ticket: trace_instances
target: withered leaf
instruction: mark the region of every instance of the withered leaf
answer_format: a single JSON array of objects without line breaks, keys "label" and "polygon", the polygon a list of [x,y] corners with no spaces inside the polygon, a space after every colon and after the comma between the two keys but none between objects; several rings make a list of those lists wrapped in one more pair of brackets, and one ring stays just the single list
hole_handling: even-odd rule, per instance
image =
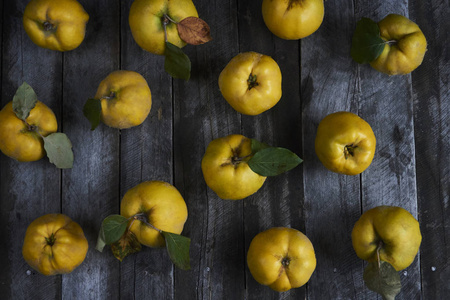
[{"label": "withered leaf", "polygon": [[141,251],[142,247],[136,237],[132,232],[127,230],[123,235],[118,241],[111,244],[111,249],[113,254],[117,259],[121,261],[127,256],[134,253]]},{"label": "withered leaf", "polygon": [[212,40],[210,33],[210,28],[208,24],[203,20],[199,18],[195,17],[188,17],[177,23],[177,27],[180,38],[188,44],[197,45],[203,44]]}]

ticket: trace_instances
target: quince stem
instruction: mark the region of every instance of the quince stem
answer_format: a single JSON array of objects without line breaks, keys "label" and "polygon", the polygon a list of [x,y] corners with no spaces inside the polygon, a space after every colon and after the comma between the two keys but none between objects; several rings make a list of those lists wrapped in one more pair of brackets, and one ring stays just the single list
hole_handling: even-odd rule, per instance
[{"label": "quince stem", "polygon": [[381,268],[381,264],[380,251],[384,244],[383,241],[379,241],[377,248],[377,261],[379,270]]},{"label": "quince stem", "polygon": [[37,133],[41,138],[45,138],[44,137],[39,131],[39,130],[38,126],[32,125],[30,124],[25,120],[22,121],[26,124],[27,128],[28,126],[28,131],[32,131]]},{"label": "quince stem", "polygon": [[169,17],[167,14],[164,14],[164,17],[171,22],[175,24],[177,24],[179,23]]},{"label": "quince stem", "polygon": [[107,100],[111,100],[115,98],[116,97],[116,93],[113,91],[111,91],[109,96],[102,96],[99,100],[105,99]]},{"label": "quince stem", "polygon": [[243,157],[238,157],[236,156],[232,157],[232,163],[234,164],[239,163],[248,157],[252,155],[250,154],[251,155],[247,155]]},{"label": "quince stem", "polygon": [[145,214],[143,213],[137,213],[139,214],[135,214],[132,218],[134,219],[130,225],[131,228],[131,226],[134,221],[134,220],[138,220],[144,223],[148,226],[152,228],[160,233],[162,233],[162,230],[159,229],[154,226],[150,223],[149,223],[147,218]]},{"label": "quince stem", "polygon": [[397,40],[390,40],[385,42],[390,45],[392,44],[396,44],[397,42]]},{"label": "quince stem", "polygon": [[165,42],[168,42],[167,33],[167,25],[169,24],[170,20],[170,19],[165,13],[164,15],[163,24],[164,30]]},{"label": "quince stem", "polygon": [[166,28],[169,23],[171,22],[175,24],[178,24],[178,22],[177,22],[171,18],[166,14],[164,14],[163,17],[163,23],[165,39],[165,42],[168,42],[167,33],[167,28]]}]

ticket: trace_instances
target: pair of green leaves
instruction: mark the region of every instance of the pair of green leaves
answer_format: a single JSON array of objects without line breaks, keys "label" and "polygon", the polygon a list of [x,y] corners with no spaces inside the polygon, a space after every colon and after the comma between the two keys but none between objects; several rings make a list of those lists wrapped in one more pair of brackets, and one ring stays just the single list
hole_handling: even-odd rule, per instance
[{"label": "pair of green leaves", "polygon": [[[96,249],[101,252],[102,252],[105,245],[110,245],[114,256],[121,261],[127,256],[141,250],[141,245],[133,233],[127,229],[129,222],[134,216],[128,219],[120,215],[110,215],[103,220],[97,242]],[[190,239],[186,237],[157,229],[164,236],[168,253],[173,263],[179,268],[185,270],[190,269],[190,259],[189,255]]]},{"label": "pair of green leaves", "polygon": [[[187,17],[179,22],[175,22],[167,16],[166,17],[169,21],[176,24],[178,33],[181,39],[185,42],[192,45],[198,45],[203,44],[211,40],[210,29],[208,24],[202,19],[195,17]],[[170,74],[174,78],[178,78],[186,80],[190,80],[191,64],[189,57],[178,47],[166,40],[165,45],[165,53],[164,51],[165,58],[164,67],[166,72]]]},{"label": "pair of green leaves", "polygon": [[248,164],[252,171],[262,176],[275,176],[290,170],[294,168],[299,165],[303,161],[296,154],[287,149],[278,147],[271,147],[254,139],[251,139],[251,147],[253,156],[249,159]]},{"label": "pair of green leaves", "polygon": [[378,24],[372,20],[368,18],[362,18],[357,24],[352,40],[351,55],[354,60],[358,63],[362,64],[371,62],[375,60],[382,53],[386,43],[380,36],[380,30]]},{"label": "pair of green leaves", "polygon": [[37,95],[31,86],[25,82],[17,89],[12,102],[13,110],[17,117],[23,121],[28,127],[42,138],[44,142],[44,148],[51,163],[62,169],[71,168],[73,167],[74,156],[72,150],[72,145],[68,137],[63,133],[52,133],[46,136],[41,135],[38,127],[32,124],[28,124],[27,119],[32,109],[35,108],[37,101]]}]

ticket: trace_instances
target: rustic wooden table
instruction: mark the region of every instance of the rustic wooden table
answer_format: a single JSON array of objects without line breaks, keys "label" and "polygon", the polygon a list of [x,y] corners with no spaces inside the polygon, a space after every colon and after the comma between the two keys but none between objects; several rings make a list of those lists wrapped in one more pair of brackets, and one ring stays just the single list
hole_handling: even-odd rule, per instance
[{"label": "rustic wooden table", "polygon": [[[401,273],[403,288],[397,299],[448,299],[450,291],[450,104],[449,81],[450,73],[449,0],[326,0],[324,22],[316,33],[300,41],[288,41],[277,38],[263,24],[260,1],[242,0],[194,0],[201,17],[210,24],[214,41],[201,46],[188,46],[184,48],[192,62],[192,77],[188,82],[172,79],[164,72],[163,58],[141,50],[133,40],[128,23],[128,14],[132,0],[80,0],[90,17],[85,41],[74,51],[61,53],[39,48],[27,37],[22,24],[22,15],[28,0],[4,0],[0,6],[1,24],[1,106],[10,101],[23,80],[33,86],[40,100],[52,108],[59,121],[59,129],[71,138],[75,158],[74,169],[60,171],[45,159],[31,163],[20,163],[0,154],[0,173],[0,299],[337,299],[377,299],[376,295],[364,286],[362,275],[365,264],[353,252],[350,234],[353,226],[363,212],[378,205],[397,205],[409,210],[420,222],[423,239],[419,254],[412,265]],[[172,182],[186,199],[189,215],[183,234],[191,238],[191,271],[184,271],[174,268],[165,250],[147,248],[119,263],[108,250],[101,254],[94,249],[101,221],[106,215],[118,213],[121,198],[128,189],[143,181],[156,179]],[[238,132],[270,144],[289,148],[304,159],[304,163],[292,171],[267,180],[261,191],[242,201],[223,201],[205,185],[200,166],[202,156],[210,140]],[[398,13],[409,17],[420,26],[428,40],[428,49],[423,64],[410,75],[390,77],[375,71],[367,65],[357,65],[350,57],[351,38],[357,21],[364,16],[379,20],[389,13]],[[317,267],[307,286],[279,294],[256,283],[246,265],[246,253],[251,240],[257,233],[275,226],[287,226],[301,230],[311,239],[317,255]],[[91,246],[83,264],[69,275],[46,277],[33,271],[22,258],[21,251],[25,231],[30,222],[45,213],[65,213],[81,225]],[[238,53],[251,50],[270,55],[279,63],[283,76],[283,98],[273,109],[254,117],[241,115],[232,109],[221,96],[217,83],[219,74],[229,60]],[[326,170],[314,153],[314,138],[319,121],[328,114],[340,110],[353,111],[370,123],[377,138],[377,149],[372,165],[359,176],[338,175]],[[118,69],[135,70],[145,77],[152,91],[153,105],[150,115],[141,126],[121,131],[101,125],[93,133],[82,113],[84,101],[95,94],[99,82],[112,71]]]}]

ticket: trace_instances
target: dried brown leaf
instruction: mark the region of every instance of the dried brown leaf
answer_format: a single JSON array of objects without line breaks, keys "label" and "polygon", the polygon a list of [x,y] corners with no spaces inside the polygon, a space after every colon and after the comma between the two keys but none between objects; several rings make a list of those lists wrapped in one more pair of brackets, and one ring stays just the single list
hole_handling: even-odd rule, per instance
[{"label": "dried brown leaf", "polygon": [[199,18],[195,17],[187,17],[179,22],[177,25],[178,32],[181,39],[187,43],[194,45],[198,45],[203,44],[213,39],[210,34],[210,28],[208,24],[203,20]]}]

